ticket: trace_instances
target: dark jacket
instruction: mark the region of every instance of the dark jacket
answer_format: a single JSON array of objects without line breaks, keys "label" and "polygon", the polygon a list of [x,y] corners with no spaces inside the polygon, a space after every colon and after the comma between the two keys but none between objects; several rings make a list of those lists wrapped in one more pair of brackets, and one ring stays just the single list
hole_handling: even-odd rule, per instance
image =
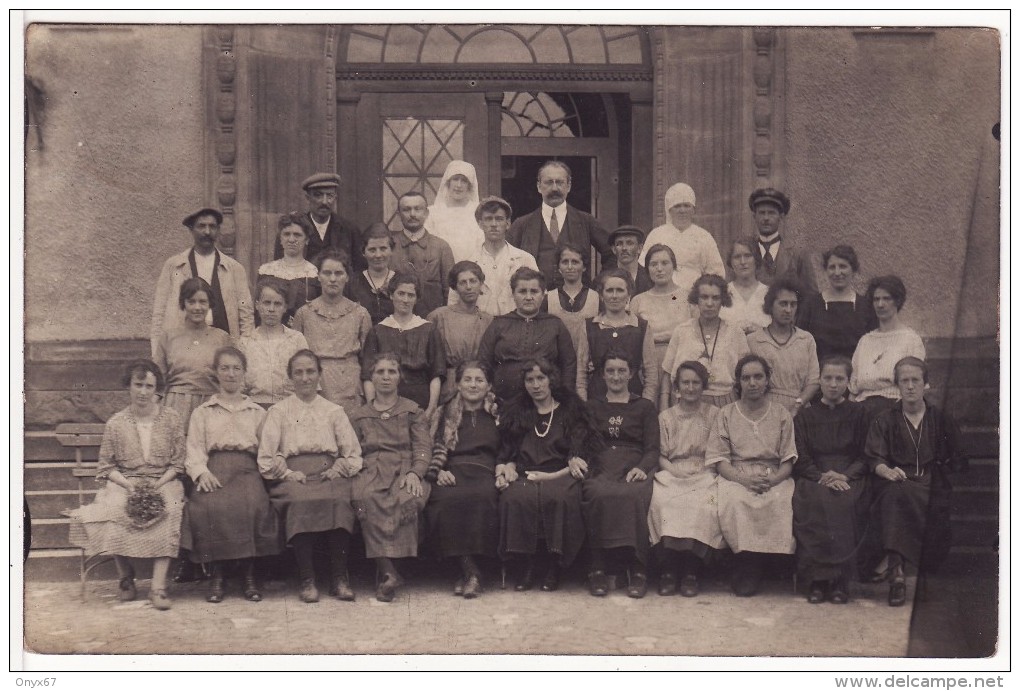
[{"label": "dark jacket", "polygon": [[[574,244],[582,248],[594,247],[601,255],[603,268],[616,267],[616,260],[608,243],[608,232],[601,227],[593,216],[568,205],[567,217],[561,227],[558,241],[554,243],[542,216],[541,208],[514,221],[507,234],[507,241],[512,245],[528,252],[535,257],[539,269],[546,277],[550,289],[563,283],[559,277],[556,262],[557,246],[566,243]],[[594,267],[589,267],[590,273]]]},{"label": "dark jacket", "polygon": [[[317,230],[310,234],[305,254],[307,260],[314,263],[316,256],[327,248],[342,250],[350,257],[355,272],[366,269],[367,263],[363,256],[361,245],[362,239],[361,232],[353,222],[336,214],[331,214],[324,240],[319,237]],[[278,234],[274,244],[274,259],[279,259],[283,257],[283,250]],[[309,221],[314,225],[309,213]]]}]

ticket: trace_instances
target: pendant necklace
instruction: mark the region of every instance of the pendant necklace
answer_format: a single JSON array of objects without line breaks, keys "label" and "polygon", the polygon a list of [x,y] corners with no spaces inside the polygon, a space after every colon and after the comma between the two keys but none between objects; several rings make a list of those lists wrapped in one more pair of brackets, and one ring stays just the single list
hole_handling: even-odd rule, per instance
[{"label": "pendant necklace", "polygon": [[924,419],[922,418],[917,428],[917,436],[915,440],[912,424],[904,412],[903,417],[907,425],[908,434],[915,449],[915,473],[916,477],[922,477],[923,473],[919,465],[919,447],[922,437],[922,432]]},{"label": "pendant necklace", "polygon": [[711,337],[713,341],[711,353],[709,353],[708,346],[708,340],[705,334],[703,326],[699,317],[698,323],[704,348],[704,350],[701,356],[708,360],[710,375],[709,379],[711,383],[716,378],[712,371],[712,364],[714,360],[714,354],[719,339],[718,338],[721,328],[722,320],[718,322],[715,335]]}]

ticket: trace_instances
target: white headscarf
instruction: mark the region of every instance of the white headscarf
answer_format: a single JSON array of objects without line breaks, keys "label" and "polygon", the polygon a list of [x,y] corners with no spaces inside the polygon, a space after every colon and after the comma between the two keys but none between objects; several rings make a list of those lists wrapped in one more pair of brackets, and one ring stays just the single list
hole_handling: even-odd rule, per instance
[{"label": "white headscarf", "polygon": [[665,204],[666,218],[669,219],[669,210],[674,206],[681,203],[688,203],[692,206],[696,206],[696,200],[695,193],[692,187],[682,182],[673,185],[665,192]]},{"label": "white headscarf", "polygon": [[[445,240],[450,244],[456,262],[473,256],[475,249],[482,239],[482,233],[475,218],[475,212],[479,202],[479,195],[476,171],[472,164],[459,160],[449,162],[442,179],[435,202],[429,209],[429,215],[425,227],[431,233]],[[471,188],[466,206],[451,206],[449,198],[449,182],[454,175],[462,175],[468,179]]]}]

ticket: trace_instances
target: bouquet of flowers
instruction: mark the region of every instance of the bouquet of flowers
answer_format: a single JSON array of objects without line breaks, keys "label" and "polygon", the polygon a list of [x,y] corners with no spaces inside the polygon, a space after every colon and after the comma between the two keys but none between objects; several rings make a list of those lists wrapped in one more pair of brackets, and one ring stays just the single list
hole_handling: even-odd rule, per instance
[{"label": "bouquet of flowers", "polygon": [[133,527],[141,530],[154,524],[163,517],[166,507],[162,495],[149,483],[142,483],[137,485],[127,498],[127,515],[131,519]]}]

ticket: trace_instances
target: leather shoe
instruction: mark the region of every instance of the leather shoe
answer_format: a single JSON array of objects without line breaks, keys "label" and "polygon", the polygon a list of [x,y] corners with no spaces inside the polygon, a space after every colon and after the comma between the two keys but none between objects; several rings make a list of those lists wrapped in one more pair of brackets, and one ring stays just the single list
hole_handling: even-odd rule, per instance
[{"label": "leather shoe", "polygon": [[397,577],[391,574],[386,574],[380,582],[377,588],[376,595],[376,599],[381,602],[391,602],[395,596],[398,584]]},{"label": "leather shoe", "polygon": [[898,579],[893,581],[890,585],[888,597],[888,604],[892,607],[904,606],[906,599],[906,585],[904,581]]},{"label": "leather shoe", "polygon": [[149,600],[154,608],[161,611],[169,610],[171,607],[171,601],[168,596],[166,590],[160,589],[149,592]]},{"label": "leather shoe", "polygon": [[683,597],[696,597],[699,593],[699,583],[697,577],[692,574],[687,574],[681,581],[679,591]]},{"label": "leather shoe", "polygon": [[807,601],[812,604],[818,604],[824,602],[826,598],[826,583],[822,581],[813,581],[810,585]]},{"label": "leather shoe", "polygon": [[677,590],[677,586],[676,575],[671,572],[663,572],[660,576],[658,590],[658,594],[661,596],[671,596],[676,594]]},{"label": "leather shoe", "polygon": [[647,592],[647,577],[644,573],[635,571],[631,575],[630,582],[627,591],[628,597],[639,599],[644,597]]},{"label": "leather shoe", "polygon": [[121,601],[132,601],[136,599],[137,593],[134,578],[130,576],[120,579],[118,589],[118,599]]},{"label": "leather shoe", "polygon": [[219,603],[223,601],[224,597],[224,582],[222,576],[215,576],[210,580],[209,591],[206,597],[206,601],[212,603]]},{"label": "leather shoe", "polygon": [[259,602],[262,600],[262,596],[254,576],[245,576],[243,593],[246,600],[253,602]]},{"label": "leather shoe", "polygon": [[557,590],[559,588],[560,576],[560,571],[558,565],[551,565],[544,578],[541,587],[541,591],[550,592]]},{"label": "leather shoe", "polygon": [[350,585],[347,575],[338,575],[333,578],[329,592],[330,595],[342,601],[355,601],[355,594]]},{"label": "leather shoe", "polygon": [[482,591],[482,587],[479,576],[476,574],[471,574],[464,583],[463,596],[466,599],[475,599]]},{"label": "leather shoe", "polygon": [[315,603],[319,601],[319,593],[313,579],[306,579],[301,582],[301,588],[299,592],[299,597],[303,603]]},{"label": "leather shoe", "polygon": [[518,578],[514,586],[514,590],[520,592],[531,590],[534,586],[535,578],[535,571],[533,563],[528,563]]},{"label": "leather shoe", "polygon": [[844,579],[839,579],[834,583],[828,599],[834,604],[846,604],[849,600],[847,584]]},{"label": "leather shoe", "polygon": [[732,585],[733,592],[739,597],[750,597],[755,595],[758,591],[760,585],[761,575],[761,569],[759,564],[756,559],[752,560],[746,560],[738,569],[733,580]]},{"label": "leather shoe", "polygon": [[605,572],[600,570],[596,570],[589,574],[589,591],[592,596],[603,597],[608,594],[609,588],[608,578]]},{"label": "leather shoe", "polygon": [[463,596],[465,591],[465,585],[466,579],[462,577],[455,582],[453,590],[453,594],[456,596]]}]

